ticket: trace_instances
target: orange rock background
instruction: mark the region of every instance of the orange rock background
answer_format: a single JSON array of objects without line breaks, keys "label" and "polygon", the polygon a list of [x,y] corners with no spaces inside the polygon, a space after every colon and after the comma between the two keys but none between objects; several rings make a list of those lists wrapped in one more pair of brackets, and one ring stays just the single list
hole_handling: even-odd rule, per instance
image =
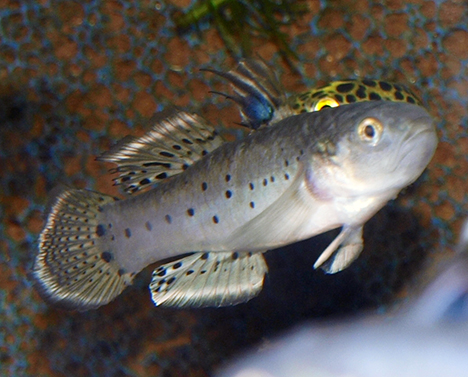
[{"label": "orange rock background", "polygon": [[468,159],[468,5],[466,1],[395,0],[389,1],[353,0],[308,1],[309,12],[281,30],[289,35],[292,48],[298,53],[297,72],[293,72],[280,57],[274,42],[253,35],[254,52],[274,66],[287,92],[298,92],[333,79],[359,77],[378,78],[407,83],[421,96],[438,122],[439,149],[422,178],[369,222],[365,232],[366,247],[363,255],[349,270],[332,277],[312,269],[313,261],[330,239],[330,235],[266,254],[271,271],[262,295],[248,303],[231,308],[192,310],[153,308],[147,288],[151,270],[144,271],[135,284],[113,303],[90,313],[69,313],[50,308],[40,299],[27,277],[36,249],[48,192],[59,182],[121,196],[106,172],[110,166],[96,162],[94,158],[127,134],[143,134],[153,113],[171,105],[194,109],[221,128],[229,140],[241,136],[238,112],[234,105],[207,91],[226,91],[226,84],[212,75],[198,71],[202,67],[225,69],[235,65],[216,29],[205,21],[198,32],[178,36],[171,16],[177,7],[188,7],[191,1],[66,1],[48,0],[32,1],[0,0],[0,375],[11,376],[208,376],[215,367],[244,347],[308,319],[358,310],[391,302],[425,281],[424,266],[435,266],[440,259],[449,258],[468,208],[467,189]]}]

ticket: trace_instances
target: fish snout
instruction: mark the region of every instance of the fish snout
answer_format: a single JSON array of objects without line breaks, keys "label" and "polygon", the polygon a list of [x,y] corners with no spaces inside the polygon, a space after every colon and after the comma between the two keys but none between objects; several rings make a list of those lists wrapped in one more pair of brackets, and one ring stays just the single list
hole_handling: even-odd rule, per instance
[{"label": "fish snout", "polygon": [[436,131],[435,123],[432,117],[425,115],[412,120],[409,124],[408,131],[406,136],[403,141],[402,150],[402,158],[399,164],[399,168],[405,167],[405,168],[413,170],[418,177],[430,161],[435,152],[438,142]]}]

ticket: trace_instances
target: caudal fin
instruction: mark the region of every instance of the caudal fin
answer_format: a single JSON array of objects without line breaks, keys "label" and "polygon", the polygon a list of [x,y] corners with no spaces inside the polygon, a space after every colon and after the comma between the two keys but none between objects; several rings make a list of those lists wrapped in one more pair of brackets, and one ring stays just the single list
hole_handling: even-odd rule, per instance
[{"label": "caudal fin", "polygon": [[113,202],[118,199],[92,191],[71,189],[63,191],[54,199],[45,227],[39,236],[39,252],[35,260],[32,274],[39,292],[46,301],[67,309],[86,310],[98,307],[109,302],[122,292],[125,287],[131,284],[133,275],[123,273],[99,240],[100,235],[105,230],[99,220],[103,206]]}]

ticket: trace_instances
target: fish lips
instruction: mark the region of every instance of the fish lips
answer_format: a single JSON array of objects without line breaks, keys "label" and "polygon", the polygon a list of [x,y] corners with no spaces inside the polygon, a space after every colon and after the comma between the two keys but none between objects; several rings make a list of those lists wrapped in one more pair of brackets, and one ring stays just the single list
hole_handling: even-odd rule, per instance
[{"label": "fish lips", "polygon": [[426,167],[434,155],[438,142],[434,120],[428,116],[423,116],[417,118],[410,123],[409,131],[400,145],[397,156],[402,156],[395,165],[394,170],[407,171],[413,176],[412,182],[418,177]]}]

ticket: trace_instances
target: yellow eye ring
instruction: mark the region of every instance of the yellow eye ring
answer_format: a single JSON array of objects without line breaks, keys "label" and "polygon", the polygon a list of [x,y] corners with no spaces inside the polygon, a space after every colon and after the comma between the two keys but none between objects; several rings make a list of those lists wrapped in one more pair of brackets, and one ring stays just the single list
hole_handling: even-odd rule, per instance
[{"label": "yellow eye ring", "polygon": [[313,110],[311,111],[319,111],[323,109],[325,107],[336,107],[340,105],[340,103],[334,99],[332,98],[326,97],[328,98],[323,98],[318,101],[317,102],[313,107]]},{"label": "yellow eye ring", "polygon": [[375,118],[368,117],[362,120],[358,126],[357,131],[358,129],[358,134],[361,140],[371,145],[376,145],[379,141],[383,132],[383,126],[381,122]]}]

